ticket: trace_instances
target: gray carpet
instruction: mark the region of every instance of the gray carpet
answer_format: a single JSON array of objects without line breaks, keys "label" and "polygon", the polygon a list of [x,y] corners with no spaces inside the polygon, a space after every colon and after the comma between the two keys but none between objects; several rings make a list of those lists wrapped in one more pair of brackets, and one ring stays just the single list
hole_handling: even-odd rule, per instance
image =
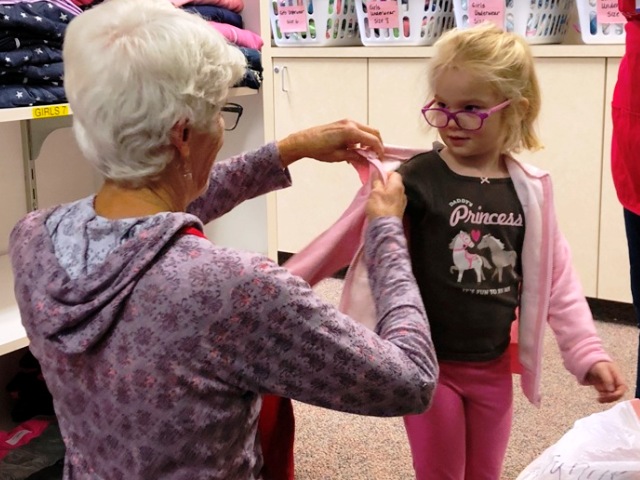
[{"label": "gray carpet", "polygon": [[[339,413],[294,402],[296,417],[296,480],[411,480],[413,476],[410,454],[401,419],[382,419]],[[520,391],[518,377],[514,375],[515,399],[514,424],[501,480],[513,480],[535,458],[546,448],[554,443],[581,417],[610,408],[596,403],[593,389],[579,386],[573,377],[563,368],[554,338],[548,331],[545,342],[544,374],[542,384],[543,403],[539,410],[529,404]],[[597,328],[609,353],[617,360],[627,381],[635,377],[635,357],[637,350],[637,327],[625,324],[597,321]],[[337,303],[342,280],[329,279],[318,285],[315,290],[328,301]],[[630,392],[625,398],[633,398]]]}]

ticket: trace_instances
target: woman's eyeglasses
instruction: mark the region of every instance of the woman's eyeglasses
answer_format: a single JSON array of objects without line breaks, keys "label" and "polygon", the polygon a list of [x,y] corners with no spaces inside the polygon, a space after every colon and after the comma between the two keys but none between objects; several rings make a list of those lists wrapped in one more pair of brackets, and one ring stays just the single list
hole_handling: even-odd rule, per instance
[{"label": "woman's eyeglasses", "polygon": [[452,119],[460,129],[467,131],[476,131],[483,127],[484,120],[492,114],[505,108],[511,103],[511,99],[504,102],[487,110],[479,111],[471,111],[461,110],[453,112],[445,108],[431,108],[437,100],[433,100],[423,107],[421,111],[427,123],[436,128],[443,128],[447,126]]},{"label": "woman's eyeglasses", "polygon": [[239,120],[242,115],[243,111],[243,107],[236,103],[226,103],[221,110],[221,114],[224,120],[225,128],[224,126],[225,131],[232,131],[237,127]]}]

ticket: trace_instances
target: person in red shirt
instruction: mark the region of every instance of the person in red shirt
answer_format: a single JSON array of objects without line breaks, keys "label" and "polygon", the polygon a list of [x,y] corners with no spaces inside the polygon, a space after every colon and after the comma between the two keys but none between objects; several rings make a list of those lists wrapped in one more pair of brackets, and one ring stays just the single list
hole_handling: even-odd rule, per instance
[{"label": "person in red shirt", "polygon": [[[619,0],[619,9],[627,19],[625,52],[620,65],[612,102],[612,115],[613,125],[611,159],[612,175],[618,198],[624,209],[624,216],[629,255],[632,299],[638,325],[640,328],[640,119],[640,90],[637,85],[640,78],[640,0]],[[640,399],[640,334],[639,332],[638,361],[635,396]]]}]

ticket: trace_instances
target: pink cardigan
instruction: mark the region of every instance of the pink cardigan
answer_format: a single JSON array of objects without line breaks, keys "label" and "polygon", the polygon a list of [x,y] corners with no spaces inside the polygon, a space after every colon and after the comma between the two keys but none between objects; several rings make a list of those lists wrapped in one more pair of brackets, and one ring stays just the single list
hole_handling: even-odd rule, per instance
[{"label": "pink cardigan", "polygon": [[[521,387],[527,398],[537,407],[541,402],[540,385],[545,325],[549,324],[554,332],[565,367],[582,385],[590,368],[598,361],[610,361],[596,332],[595,325],[578,277],[572,265],[569,244],[560,232],[555,213],[551,179],[548,173],[508,157],[507,166],[524,211],[526,228],[522,254],[523,283],[519,317],[512,327],[512,371],[521,374]],[[425,150],[386,146],[384,159],[379,160],[369,151],[362,149],[363,161],[354,165],[363,184],[349,207],[333,225],[285,263],[285,267],[313,285],[349,264],[339,307],[343,312],[372,329],[376,327],[374,304],[368,282],[366,269],[361,257],[362,236],[366,226],[365,204],[371,189],[370,175],[374,171],[393,171],[403,162]]]}]

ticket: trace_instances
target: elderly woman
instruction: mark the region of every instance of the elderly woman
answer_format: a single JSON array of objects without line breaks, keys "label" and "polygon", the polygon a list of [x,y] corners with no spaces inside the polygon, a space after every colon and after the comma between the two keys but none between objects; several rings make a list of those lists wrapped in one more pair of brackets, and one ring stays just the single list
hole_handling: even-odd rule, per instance
[{"label": "elderly woman", "polygon": [[262,458],[256,430],[262,395],[268,393],[357,414],[387,416],[422,412],[428,407],[438,372],[425,313],[412,275],[401,224],[405,199],[400,178],[392,174],[385,187],[378,180],[367,206],[370,223],[365,242],[379,320],[377,334],[366,329],[318,298],[306,283],[263,256],[215,246],[201,234],[203,224],[223,214],[242,201],[291,184],[286,166],[304,156],[326,161],[349,160],[354,154],[348,147],[358,142],[380,151],[382,147],[377,131],[346,121],[313,128],[212,166],[223,141],[224,122],[221,116],[230,87],[242,77],[244,57],[198,17],[175,8],[164,0],[110,0],[78,16],[69,26],[64,45],[66,91],[74,114],[74,131],[85,155],[106,178],[97,195],[27,215],[12,231],[10,246],[17,300],[34,355],[39,358],[66,444],[65,478],[136,479],[261,479]]}]

